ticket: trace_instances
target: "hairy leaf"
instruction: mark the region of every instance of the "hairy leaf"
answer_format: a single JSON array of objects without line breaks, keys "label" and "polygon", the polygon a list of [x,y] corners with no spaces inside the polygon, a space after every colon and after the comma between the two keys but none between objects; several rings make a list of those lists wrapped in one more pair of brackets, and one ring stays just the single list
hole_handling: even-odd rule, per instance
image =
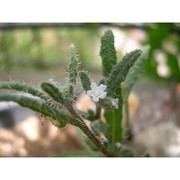
[{"label": "hairy leaf", "polygon": [[44,82],[41,84],[41,88],[51,97],[56,101],[62,103],[62,105],[65,101],[64,97],[62,93],[56,85],[52,83],[48,82]]},{"label": "hairy leaf", "polygon": [[145,152],[143,155],[143,157],[151,157],[150,153],[149,152]]},{"label": "hairy leaf", "polygon": [[119,63],[116,64],[113,68],[110,74],[110,76],[107,83],[107,91],[108,95],[113,95],[116,90],[119,86],[125,79],[127,74],[128,74],[129,70],[133,65],[139,57],[141,55],[142,51],[140,50],[135,50],[131,52],[126,54]]},{"label": "hairy leaf", "polygon": [[69,51],[70,49],[70,56],[69,71],[69,83],[73,85],[77,84],[76,83],[76,79],[78,74],[78,58],[76,54],[76,50],[74,45],[73,44],[71,45]]},{"label": "hairy leaf", "polygon": [[81,81],[83,87],[85,91],[92,89],[90,87],[91,83],[88,73],[85,71],[80,71],[79,74]]},{"label": "hairy leaf", "polygon": [[100,55],[102,59],[103,76],[106,77],[108,77],[112,69],[113,65],[115,65],[117,60],[115,47],[114,46],[114,36],[111,30],[109,30],[104,33],[104,34],[101,38],[101,44]]},{"label": "hairy leaf", "polygon": [[134,157],[135,155],[135,153],[133,149],[128,147],[123,146],[121,149],[120,153],[120,157]]},{"label": "hairy leaf", "polygon": [[107,127],[105,123],[104,123],[100,120],[94,120],[96,121],[92,121],[90,125],[91,128],[95,135],[97,135],[97,136],[101,134],[102,133],[106,134],[107,132]]},{"label": "hairy leaf", "polygon": [[0,82],[0,88],[3,89],[10,89],[20,91],[31,94],[31,95],[39,97],[43,99],[47,99],[49,98],[45,93],[41,91],[26,85],[21,83],[11,82]]},{"label": "hairy leaf", "polygon": [[24,107],[26,107],[42,114],[58,121],[63,124],[64,124],[64,122],[72,124],[76,126],[77,124],[76,119],[70,116],[69,114],[62,110],[61,109],[57,110],[51,107],[46,104],[41,100],[36,99],[31,97],[23,96],[25,95],[7,94],[0,94],[0,101],[11,101],[15,102]]},{"label": "hairy leaf", "polygon": [[130,69],[128,74],[127,74],[126,78],[124,82],[122,82],[122,87],[123,101],[127,101],[127,99],[133,86],[141,74],[145,63],[148,57],[148,55],[150,48],[151,47],[147,46],[143,49],[143,53],[142,54]]},{"label": "hairy leaf", "polygon": [[135,156],[135,152],[132,148],[125,146],[118,142],[119,143],[110,144],[108,147],[108,149],[111,153],[112,151],[113,156],[118,157],[133,157]]},{"label": "hairy leaf", "polygon": [[96,120],[96,116],[95,112],[91,109],[88,109],[87,112],[83,112],[79,110],[78,111],[79,114],[84,118],[90,121],[92,121]]},{"label": "hairy leaf", "polygon": [[74,98],[74,94],[73,90],[74,92],[72,84],[66,84],[66,85],[63,89],[62,91],[63,97],[65,100],[64,99],[65,104],[70,104],[68,103],[73,102]]}]

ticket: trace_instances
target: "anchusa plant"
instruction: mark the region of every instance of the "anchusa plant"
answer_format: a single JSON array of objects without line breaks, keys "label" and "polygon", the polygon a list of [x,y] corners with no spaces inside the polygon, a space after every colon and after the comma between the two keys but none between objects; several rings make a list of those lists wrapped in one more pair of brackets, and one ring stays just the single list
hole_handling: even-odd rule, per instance
[{"label": "anchusa plant", "polygon": [[[41,90],[29,86],[22,83],[10,82],[0,82],[0,88],[16,90],[26,92],[23,94],[0,94],[0,101],[13,101],[24,107],[30,108],[44,116],[48,117],[53,125],[59,128],[64,128],[66,124],[70,124],[79,128],[80,128],[87,138],[87,142],[92,149],[102,152],[102,155],[109,157],[117,157],[134,156],[134,150],[126,146],[126,131],[128,128],[128,105],[127,100],[133,85],[141,73],[150,47],[145,47],[143,51],[137,49],[128,53],[119,61],[117,61],[116,51],[114,45],[114,37],[112,31],[108,29],[101,38],[101,42],[100,55],[102,59],[102,78],[98,83],[91,80],[87,71],[79,70],[79,62],[74,45],[70,45],[70,52],[69,75],[68,81],[65,86],[61,86],[57,83],[51,80],[46,82],[41,82]],[[75,104],[75,86],[77,82],[77,78],[80,78],[82,86],[85,92],[96,105],[96,111],[94,112],[90,109],[86,112],[82,112],[76,109]],[[123,117],[126,121],[126,125],[122,127],[122,121]],[[90,127],[85,123],[85,119],[90,121]]]}]

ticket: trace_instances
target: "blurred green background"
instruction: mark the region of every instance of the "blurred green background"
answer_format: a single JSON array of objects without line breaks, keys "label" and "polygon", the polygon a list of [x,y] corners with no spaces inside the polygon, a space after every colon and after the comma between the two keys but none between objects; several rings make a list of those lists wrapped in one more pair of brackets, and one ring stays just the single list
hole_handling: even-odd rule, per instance
[{"label": "blurred green background", "polygon": [[109,28],[113,30],[115,37],[115,43],[119,59],[124,53],[147,44],[151,45],[151,49],[149,59],[146,64],[145,70],[145,74],[157,80],[169,80],[176,83],[180,81],[180,70],[179,66],[180,62],[180,55],[179,51],[180,45],[180,24],[176,23],[148,23],[134,24],[112,23],[68,23],[70,24],[62,23],[61,24],[55,23],[42,23],[38,24],[30,23],[10,23],[6,24],[0,23],[0,70],[5,71],[9,70],[14,71],[41,70],[56,71],[60,68],[65,66],[68,60],[68,48],[71,43],[75,44],[77,51],[80,56],[81,65],[91,71],[99,71],[100,69],[101,61],[99,56],[100,38],[104,30]]}]

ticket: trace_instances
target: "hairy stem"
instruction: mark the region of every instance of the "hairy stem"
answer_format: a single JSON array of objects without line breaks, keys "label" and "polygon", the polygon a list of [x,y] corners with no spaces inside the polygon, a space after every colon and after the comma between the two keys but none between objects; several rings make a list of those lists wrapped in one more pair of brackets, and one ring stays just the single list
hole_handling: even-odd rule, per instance
[{"label": "hairy stem", "polygon": [[87,136],[96,146],[105,156],[109,157],[113,157],[113,154],[108,151],[107,150],[100,142],[93,133],[84,122],[82,123],[81,123],[79,127],[84,133],[84,134],[88,135]]},{"label": "hairy stem", "polygon": [[110,152],[109,153],[106,149],[96,137],[94,134],[85,123],[83,119],[81,117],[75,110],[72,106],[66,106],[69,111],[73,117],[77,118],[79,120],[77,121],[78,123],[77,125],[87,136],[96,146],[104,155],[108,157],[112,157],[113,156]]}]

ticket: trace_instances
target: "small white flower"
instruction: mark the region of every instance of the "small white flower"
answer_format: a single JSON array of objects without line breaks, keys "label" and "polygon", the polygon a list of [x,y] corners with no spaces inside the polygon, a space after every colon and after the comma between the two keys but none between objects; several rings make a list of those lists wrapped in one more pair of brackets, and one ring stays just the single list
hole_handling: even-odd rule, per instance
[{"label": "small white flower", "polygon": [[119,99],[117,98],[112,100],[112,104],[115,109],[118,109],[119,108],[118,103],[119,103]]},{"label": "small white flower", "polygon": [[107,94],[107,92],[105,92],[105,91],[107,87],[106,85],[100,84],[98,87],[97,84],[94,82],[92,82],[90,86],[91,88],[92,89],[87,91],[87,95],[92,98],[92,101],[97,102],[99,101],[99,98],[104,99],[105,99],[105,98]]}]

